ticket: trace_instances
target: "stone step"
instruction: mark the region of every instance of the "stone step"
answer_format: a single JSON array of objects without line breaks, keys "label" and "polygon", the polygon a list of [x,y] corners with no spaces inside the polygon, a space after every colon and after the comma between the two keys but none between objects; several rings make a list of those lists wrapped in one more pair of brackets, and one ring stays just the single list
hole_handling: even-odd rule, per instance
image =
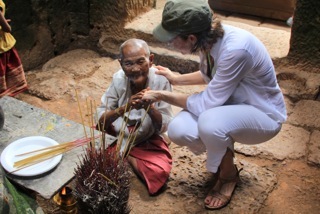
[{"label": "stone step", "polygon": [[[134,19],[126,24],[124,28],[124,38],[139,38],[145,40],[149,45],[151,50],[155,55],[155,63],[169,68],[180,73],[188,73],[199,69],[199,58],[195,55],[183,55],[171,49],[168,44],[157,41],[152,34],[153,29],[161,22],[163,8],[166,1],[164,0],[158,0],[156,7],[138,16]],[[251,17],[246,15],[232,14],[221,11],[215,11],[215,15],[224,23],[244,29],[256,35],[264,44],[269,52],[272,59],[286,57],[289,50],[289,44],[291,32],[289,26],[282,25],[260,17]],[[106,52],[114,56],[118,56],[118,47],[114,47],[114,45],[118,45],[120,41],[114,41],[114,38],[101,38],[99,43]]]},{"label": "stone step", "polygon": [[178,72],[182,74],[185,73],[189,73],[194,71],[199,70],[199,57],[195,55],[183,55],[180,53],[170,50],[166,48],[158,47],[154,46],[150,46],[150,51],[155,55],[154,60],[154,64],[157,65],[161,65],[169,68],[173,71],[174,71]]},{"label": "stone step", "polygon": [[[185,73],[189,73],[199,69],[199,57],[195,55],[182,55],[181,53],[168,49],[165,45],[158,42],[151,42],[152,36],[153,35],[149,35],[150,40],[143,36],[139,36],[135,33],[131,34],[127,32],[127,38],[139,38],[145,40],[148,44],[150,48],[151,53],[155,54],[154,63],[156,65],[161,65],[169,68],[173,71],[178,72],[182,74]],[[114,46],[116,45],[119,46],[122,41],[113,41],[113,39],[106,37],[102,37],[99,42],[99,46],[102,48],[103,52],[107,54],[109,57],[116,58],[119,56],[119,48]]]}]

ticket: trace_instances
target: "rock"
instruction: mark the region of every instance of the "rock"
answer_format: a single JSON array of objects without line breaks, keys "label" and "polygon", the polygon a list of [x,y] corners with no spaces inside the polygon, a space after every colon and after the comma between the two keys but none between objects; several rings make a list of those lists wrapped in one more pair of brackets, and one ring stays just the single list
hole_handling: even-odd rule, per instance
[{"label": "rock", "polygon": [[319,101],[307,100],[301,100],[296,104],[294,108],[294,112],[292,113],[288,119],[288,122],[294,125],[309,128],[315,128],[319,130],[320,128],[320,108]]},{"label": "rock", "polygon": [[308,155],[307,157],[308,163],[319,165],[320,165],[320,131],[316,130],[311,134],[311,137],[308,149]]},{"label": "rock", "polygon": [[235,143],[235,150],[240,153],[250,156],[257,156],[269,159],[283,160],[287,158],[288,159],[297,159],[305,156],[306,147],[308,142],[310,133],[302,128],[293,126],[289,124],[283,124],[282,129],[277,136],[270,140],[266,142],[260,144],[254,145],[248,145],[237,143]]}]

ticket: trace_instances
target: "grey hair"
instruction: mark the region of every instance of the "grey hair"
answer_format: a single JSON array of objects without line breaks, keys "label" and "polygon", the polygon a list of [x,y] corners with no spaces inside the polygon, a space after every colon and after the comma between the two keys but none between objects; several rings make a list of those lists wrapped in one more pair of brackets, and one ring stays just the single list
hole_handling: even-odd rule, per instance
[{"label": "grey hair", "polygon": [[122,61],[123,57],[123,49],[126,45],[130,45],[138,49],[142,48],[144,49],[147,56],[148,58],[150,55],[150,50],[148,45],[144,40],[140,39],[132,38],[134,39],[129,39],[124,42],[121,44],[119,50],[120,54],[120,58]]}]

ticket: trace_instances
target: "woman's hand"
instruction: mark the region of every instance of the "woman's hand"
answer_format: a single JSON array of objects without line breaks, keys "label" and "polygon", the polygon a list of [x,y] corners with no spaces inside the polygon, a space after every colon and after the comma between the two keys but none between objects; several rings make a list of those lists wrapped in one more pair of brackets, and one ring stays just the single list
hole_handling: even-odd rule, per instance
[{"label": "woman's hand", "polygon": [[148,89],[145,89],[141,91],[134,95],[132,95],[129,101],[129,106],[133,106],[131,107],[135,109],[140,109],[142,108],[147,109],[150,104],[150,101],[144,100],[142,100],[142,98],[144,94],[147,90],[150,90],[150,88],[146,88]]},{"label": "woman's hand", "polygon": [[165,76],[172,85],[174,85],[175,84],[177,75],[172,72],[169,68],[158,65],[159,66],[153,66],[157,69],[158,69],[155,73],[159,75],[161,75]]},{"label": "woman's hand", "polygon": [[143,101],[151,103],[161,101],[161,93],[160,93],[161,91],[160,91],[149,90],[145,91],[142,98],[141,98]]}]

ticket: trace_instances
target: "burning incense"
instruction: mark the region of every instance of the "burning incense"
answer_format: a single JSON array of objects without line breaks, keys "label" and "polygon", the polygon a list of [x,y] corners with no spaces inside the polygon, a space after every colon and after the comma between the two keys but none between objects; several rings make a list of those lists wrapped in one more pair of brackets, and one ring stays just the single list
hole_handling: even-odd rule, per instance
[{"label": "burning incense", "polygon": [[[139,130],[143,123],[149,110],[150,104],[147,108],[140,122],[135,124],[133,131],[129,130],[129,134],[125,137],[128,126],[129,117],[131,112],[131,107],[126,103],[125,110],[127,117],[123,117],[123,119],[120,130],[117,137],[116,147],[105,147],[104,143],[102,143],[102,148],[98,149],[92,147],[88,147],[80,162],[75,170],[75,185],[74,193],[81,203],[79,203],[83,210],[93,213],[114,213],[125,214],[130,213],[130,208],[128,205],[130,182],[130,174],[126,157],[128,156],[133,145],[137,137]],[[97,123],[98,128],[102,133],[102,138],[104,138],[104,134],[106,118],[103,118],[103,124]],[[124,151],[121,151],[122,142],[125,140]]]},{"label": "burning incense", "polygon": [[80,161],[80,162],[75,170],[75,183],[74,194],[79,202],[80,209],[87,213],[103,213],[126,214],[130,214],[130,208],[128,205],[130,185],[130,174],[127,161],[122,159],[115,150],[108,148],[104,150],[92,148],[88,148]]}]

